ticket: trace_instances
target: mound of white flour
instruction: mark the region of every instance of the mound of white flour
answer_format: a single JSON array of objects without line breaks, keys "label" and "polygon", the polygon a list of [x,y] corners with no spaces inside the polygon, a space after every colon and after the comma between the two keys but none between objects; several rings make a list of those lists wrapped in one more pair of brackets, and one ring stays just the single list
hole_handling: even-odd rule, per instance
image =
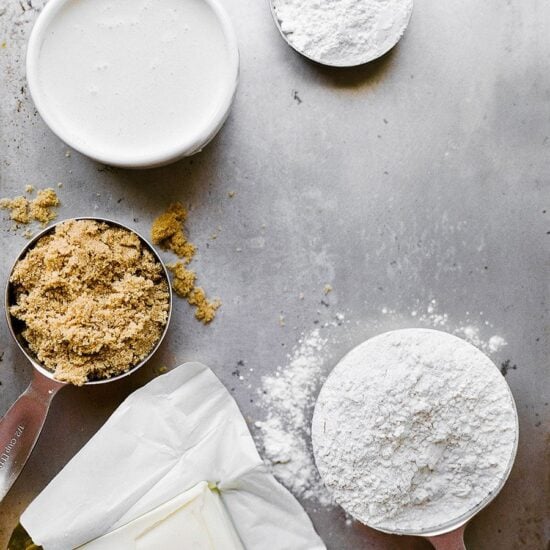
[{"label": "mound of white flour", "polygon": [[337,65],[354,65],[367,62],[379,57],[391,49],[403,35],[410,18],[413,4],[412,0],[272,0],[275,14],[279,22],[281,31],[295,48],[312,59],[325,63]]},{"label": "mound of white flour", "polygon": [[346,511],[362,522],[385,530],[419,532],[447,524],[466,514],[498,488],[506,475],[517,441],[516,413],[510,391],[504,379],[489,358],[472,345],[447,333],[426,329],[406,329],[383,334],[365,342],[353,350],[336,366],[321,390],[314,413],[312,437],[316,463],[326,485]]}]

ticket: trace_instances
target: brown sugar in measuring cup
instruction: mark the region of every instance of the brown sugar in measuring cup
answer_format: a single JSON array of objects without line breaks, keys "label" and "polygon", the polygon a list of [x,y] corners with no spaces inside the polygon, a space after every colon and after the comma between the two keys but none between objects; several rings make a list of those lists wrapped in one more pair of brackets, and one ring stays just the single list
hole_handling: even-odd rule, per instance
[{"label": "brown sugar in measuring cup", "polygon": [[[32,382],[0,421],[0,502],[17,478],[30,455],[42,428],[53,396],[70,381],[80,385],[93,385],[107,383],[124,377],[141,367],[158,348],[166,333],[169,324],[172,306],[172,294],[167,271],[155,250],[145,238],[120,223],[100,218],[78,218],[70,220],[65,220],[48,228],[39,234],[25,246],[15,262],[10,274],[6,288],[5,305],[9,330],[24,354],[34,367]],[[15,273],[20,262],[40,244],[51,240],[61,224],[74,224],[84,220],[98,224],[106,231],[120,229],[126,232],[135,245],[137,241],[144,257],[158,263],[163,290],[165,288],[166,307],[163,315],[158,314],[161,324],[157,335],[147,343],[149,348],[138,349],[133,362],[119,364],[117,368],[90,369],[83,375],[72,377],[67,360],[73,357],[78,357],[78,353],[72,355],[60,344],[51,346],[51,350],[58,350],[66,364],[65,369],[57,370],[46,342],[33,342],[33,335],[24,333],[28,327],[18,316],[25,318],[21,313]],[[48,300],[39,303],[40,307],[30,315],[41,315],[40,308],[48,308]],[[106,364],[114,359],[105,354],[96,356]],[[124,301],[124,296],[114,291],[112,300]],[[113,354],[121,344],[111,337]],[[121,291],[124,287],[124,282],[114,281]],[[104,313],[104,304],[100,303],[98,307],[100,315]],[[121,338],[121,333],[115,332],[115,336]],[[124,275],[122,279],[132,280]],[[144,307],[152,305],[147,302]],[[124,320],[126,324],[133,322]]]}]

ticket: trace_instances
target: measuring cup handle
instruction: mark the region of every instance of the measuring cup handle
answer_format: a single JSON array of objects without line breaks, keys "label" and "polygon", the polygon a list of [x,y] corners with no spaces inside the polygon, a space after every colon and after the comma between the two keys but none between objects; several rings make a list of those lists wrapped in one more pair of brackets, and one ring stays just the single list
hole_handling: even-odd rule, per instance
[{"label": "measuring cup handle", "polygon": [[48,378],[35,370],[32,381],[25,391],[10,408],[0,421],[0,503],[19,475],[31,453],[42,429],[52,398],[64,384]]},{"label": "measuring cup handle", "polygon": [[462,526],[450,532],[435,536],[426,537],[436,550],[466,550],[464,542],[464,532],[467,525],[462,525]]}]

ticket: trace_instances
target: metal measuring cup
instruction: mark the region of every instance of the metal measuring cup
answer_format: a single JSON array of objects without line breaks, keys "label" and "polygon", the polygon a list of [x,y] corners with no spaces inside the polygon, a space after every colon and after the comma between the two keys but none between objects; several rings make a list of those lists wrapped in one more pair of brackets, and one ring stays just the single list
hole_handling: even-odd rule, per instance
[{"label": "metal measuring cup", "polygon": [[406,20],[405,25],[400,35],[395,35],[394,40],[384,48],[373,53],[368,51],[359,57],[347,59],[343,58],[337,60],[331,61],[310,55],[296,44],[294,42],[288,33],[283,30],[281,21],[278,13],[276,0],[267,0],[269,4],[270,9],[274,23],[279,33],[285,42],[294,50],[298,53],[311,61],[330,67],[337,68],[348,68],[357,67],[378,59],[390,51],[401,39],[411,18],[413,7],[413,2],[411,2],[407,10]]},{"label": "metal measuring cup", "polygon": [[[54,395],[62,388],[68,384],[54,379],[53,372],[41,365],[27,345],[21,334],[25,324],[11,316],[9,307],[13,304],[14,294],[10,280],[15,266],[42,237],[53,232],[56,226],[68,220],[64,220],[49,227],[37,235],[24,247],[12,266],[5,291],[5,308],[9,331],[23,353],[31,363],[34,368],[32,380],[28,387],[0,420],[0,503],[21,472],[31,453],[38,439]],[[164,329],[156,344],[145,358],[126,372],[106,379],[88,381],[84,385],[99,385],[118,380],[134,372],[146,363],[158,348],[167,332],[172,312],[172,291],[167,270],[153,246],[141,235],[123,224],[107,219],[92,217],[74,218],[74,220],[93,220],[124,229],[137,235],[142,243],[153,255],[162,267],[169,291],[168,316]]]},{"label": "metal measuring cup", "polygon": [[[508,479],[514,463],[517,452],[519,437],[519,423],[516,405],[510,388],[506,385],[511,411],[514,416],[514,440],[503,475],[500,479],[498,485],[479,502],[468,511],[446,523],[420,530],[406,529],[397,529],[391,530],[377,526],[356,518],[361,523],[371,528],[388,534],[408,536],[417,536],[427,539],[436,550],[466,550],[464,542],[464,532],[469,521],[498,495]],[[317,463],[317,450],[314,436],[313,439],[313,452]],[[425,332],[433,332],[433,329],[421,329]],[[497,366],[491,361],[493,369],[499,370]],[[313,434],[315,433],[315,427],[312,428]],[[315,416],[318,411],[316,406]]]}]

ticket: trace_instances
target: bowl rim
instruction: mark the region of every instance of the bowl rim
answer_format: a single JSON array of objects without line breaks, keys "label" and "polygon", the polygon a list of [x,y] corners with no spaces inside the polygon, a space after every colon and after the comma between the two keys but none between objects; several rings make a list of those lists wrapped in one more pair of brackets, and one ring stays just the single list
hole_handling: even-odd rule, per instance
[{"label": "bowl rim", "polygon": [[69,146],[80,153],[104,164],[125,168],[151,168],[168,164],[186,156],[190,156],[199,151],[212,140],[226,120],[235,95],[239,77],[239,52],[237,39],[231,19],[223,6],[216,0],[200,0],[210,7],[221,26],[226,43],[229,57],[229,72],[225,81],[223,94],[215,113],[200,127],[195,136],[177,143],[173,143],[160,149],[130,154],[116,152],[108,153],[96,150],[94,146],[75,138],[72,131],[58,121],[55,109],[47,99],[40,83],[39,73],[41,48],[46,33],[51,23],[65,5],[76,0],[49,0],[35,22],[28,41],[26,53],[26,75],[29,91],[38,112],[46,124],[54,134]]}]

